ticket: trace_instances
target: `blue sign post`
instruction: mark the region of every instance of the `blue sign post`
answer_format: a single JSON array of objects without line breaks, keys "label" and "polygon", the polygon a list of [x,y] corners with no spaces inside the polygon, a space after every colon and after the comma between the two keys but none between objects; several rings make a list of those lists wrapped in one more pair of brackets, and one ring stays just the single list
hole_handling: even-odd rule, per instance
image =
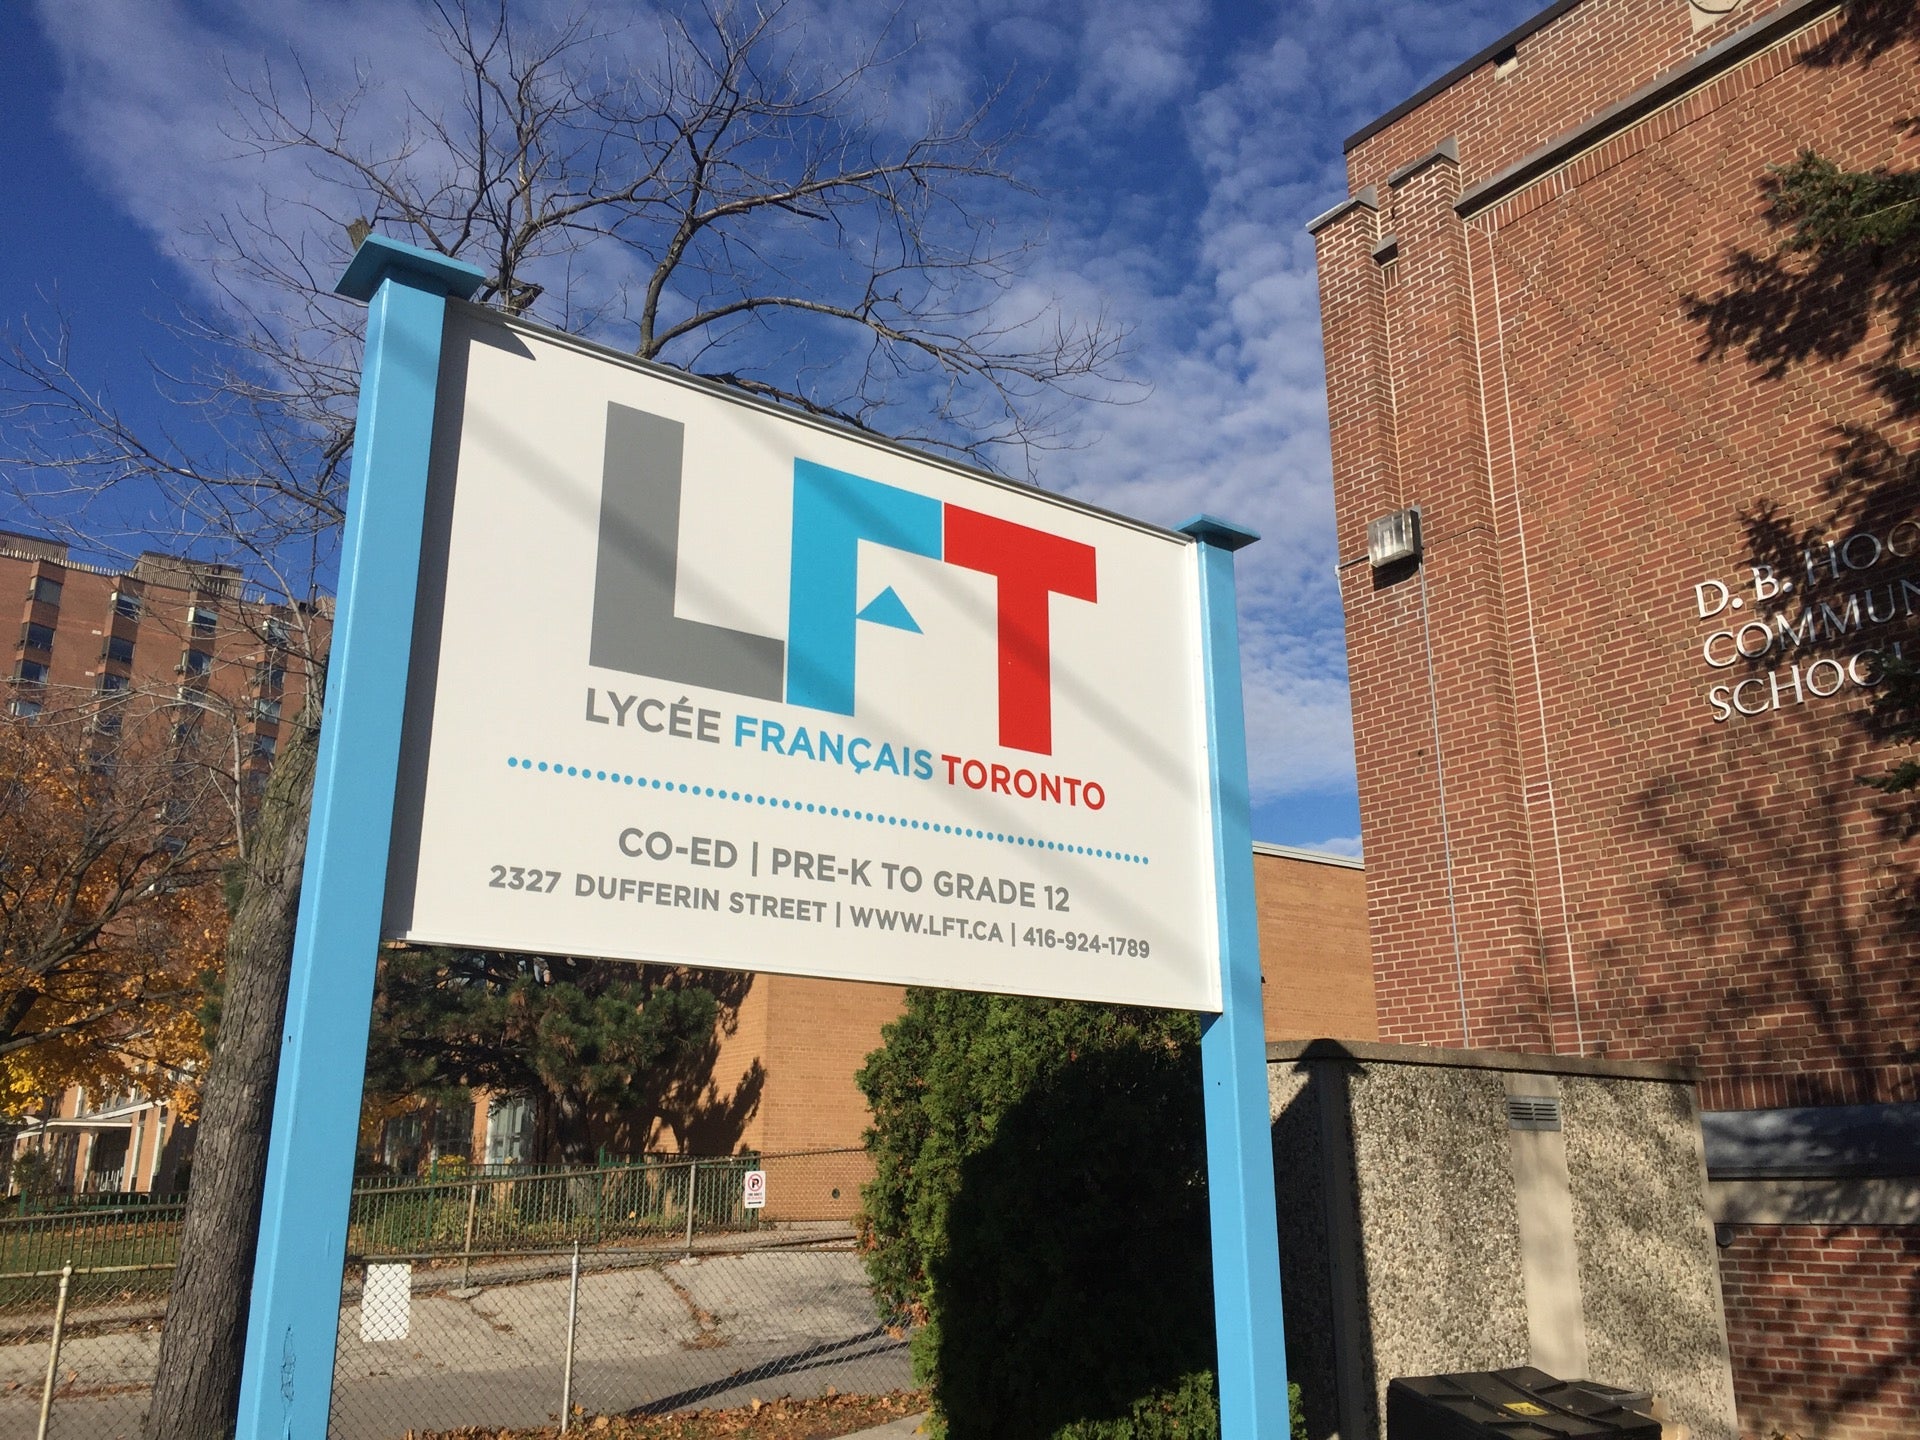
[{"label": "blue sign post", "polygon": [[[246,1345],[237,1440],[323,1440],[328,1428],[355,1142],[392,833],[447,297],[466,299],[484,282],[480,270],[376,235],[364,241],[336,290],[370,304],[343,560]],[[1285,1440],[1289,1427],[1235,598],[1233,552],[1257,538],[1204,515],[1182,528],[1197,546],[1223,1011],[1206,1021],[1202,1047],[1223,1440]]]},{"label": "blue sign post", "polygon": [[1222,1011],[1203,1020],[1202,1053],[1219,1391],[1223,1440],[1282,1440],[1290,1433],[1270,1115],[1252,855],[1251,810],[1237,627],[1234,552],[1258,540],[1255,533],[1203,514],[1179,527],[1199,543],[1202,630],[1222,974]]},{"label": "blue sign post", "polygon": [[272,1127],[243,1371],[237,1436],[247,1440],[322,1440],[327,1433],[352,1177],[393,813],[446,296],[470,296],[485,279],[474,267],[388,240],[368,237],[336,289],[370,303],[339,590]]}]

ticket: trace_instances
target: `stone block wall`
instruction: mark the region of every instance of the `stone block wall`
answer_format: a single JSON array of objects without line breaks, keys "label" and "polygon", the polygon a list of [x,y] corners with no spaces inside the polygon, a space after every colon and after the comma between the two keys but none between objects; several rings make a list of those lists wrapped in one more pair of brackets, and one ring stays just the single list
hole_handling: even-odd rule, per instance
[{"label": "stone block wall", "polygon": [[[1668,1067],[1323,1041],[1268,1046],[1290,1375],[1301,1384],[1311,1440],[1378,1440],[1387,1383],[1397,1377],[1535,1365],[1555,1375],[1655,1391],[1699,1440],[1735,1440],[1735,1413],[1698,1122],[1689,1076]],[[1560,1129],[1512,1128],[1510,1098],[1532,1115],[1540,1102],[1558,1101]]]}]

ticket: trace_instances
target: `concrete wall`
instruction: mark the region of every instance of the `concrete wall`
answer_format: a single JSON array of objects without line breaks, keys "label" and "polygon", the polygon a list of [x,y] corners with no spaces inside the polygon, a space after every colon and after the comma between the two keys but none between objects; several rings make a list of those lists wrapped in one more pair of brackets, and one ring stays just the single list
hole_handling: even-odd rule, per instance
[{"label": "concrete wall", "polygon": [[[1312,1440],[1380,1436],[1386,1384],[1396,1377],[1535,1365],[1556,1375],[1655,1391],[1700,1440],[1732,1440],[1736,1433],[1731,1376],[1692,1084],[1684,1072],[1652,1065],[1324,1042],[1269,1046],[1290,1371],[1303,1388]],[[1559,1102],[1562,1129],[1511,1129],[1508,1098]]]}]

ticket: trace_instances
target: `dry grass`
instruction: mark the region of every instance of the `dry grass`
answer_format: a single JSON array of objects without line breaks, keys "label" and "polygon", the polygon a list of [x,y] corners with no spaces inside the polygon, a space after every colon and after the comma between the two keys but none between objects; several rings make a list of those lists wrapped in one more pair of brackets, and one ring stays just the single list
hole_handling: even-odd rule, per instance
[{"label": "dry grass", "polygon": [[[926,1410],[928,1401],[924,1392],[901,1391],[879,1396],[828,1395],[811,1400],[774,1400],[726,1410],[703,1410],[666,1415],[576,1417],[568,1433],[589,1440],[831,1440]],[[445,1432],[408,1432],[408,1440],[559,1440],[557,1426],[526,1429],[471,1427]]]}]

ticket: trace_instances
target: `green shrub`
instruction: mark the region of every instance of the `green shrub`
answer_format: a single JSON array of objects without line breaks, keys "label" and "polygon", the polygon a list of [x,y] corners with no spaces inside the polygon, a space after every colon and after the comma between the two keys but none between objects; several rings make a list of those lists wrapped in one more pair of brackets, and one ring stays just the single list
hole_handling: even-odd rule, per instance
[{"label": "green shrub", "polygon": [[877,1176],[864,1193],[870,1271],[884,1306],[908,1308],[923,1322],[914,1340],[915,1377],[932,1392],[937,1420],[951,1440],[1194,1440],[1219,1432],[1211,1368],[1214,1352],[1197,1020],[1188,1014],[948,992],[916,991],[860,1077],[876,1118],[869,1140]]}]

